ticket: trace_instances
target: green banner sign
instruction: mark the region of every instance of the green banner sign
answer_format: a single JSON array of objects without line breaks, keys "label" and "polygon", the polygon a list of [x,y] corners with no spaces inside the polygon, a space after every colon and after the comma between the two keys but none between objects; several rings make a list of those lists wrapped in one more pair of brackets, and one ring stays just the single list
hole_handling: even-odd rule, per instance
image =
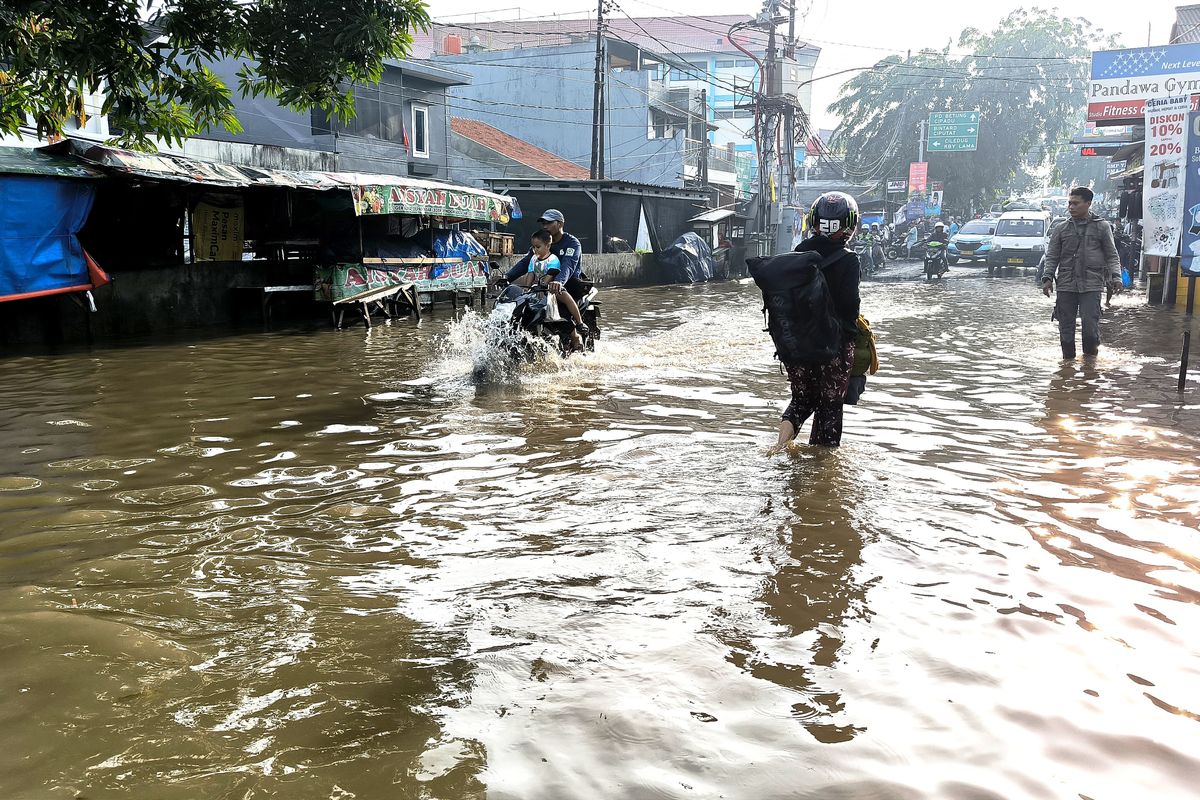
[{"label": "green banner sign", "polygon": [[386,215],[390,214],[431,216],[508,223],[510,216],[510,206],[493,195],[475,192],[465,188],[396,184],[392,185],[374,185],[352,186],[351,191],[357,215]]},{"label": "green banner sign", "polygon": [[931,112],[929,119],[929,125],[950,125],[971,123],[978,124],[980,120],[980,113],[977,109],[973,111],[949,112]]},{"label": "green banner sign", "polygon": [[931,138],[936,137],[958,136],[961,137],[976,137],[978,134],[979,126],[973,123],[951,124],[930,124],[928,134]]},{"label": "green banner sign", "polygon": [[950,152],[973,151],[977,149],[977,137],[931,137],[926,148],[928,152]]}]

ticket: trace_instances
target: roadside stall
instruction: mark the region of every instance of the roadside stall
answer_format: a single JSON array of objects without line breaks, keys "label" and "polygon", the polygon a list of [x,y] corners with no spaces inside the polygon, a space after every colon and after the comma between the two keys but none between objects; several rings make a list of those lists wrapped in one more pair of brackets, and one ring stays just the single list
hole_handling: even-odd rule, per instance
[{"label": "roadside stall", "polygon": [[313,281],[317,300],[332,303],[334,324],[341,328],[347,308],[355,310],[369,328],[374,311],[389,317],[398,312],[409,312],[419,319],[421,306],[429,304],[438,294],[447,294],[455,305],[464,293],[471,300],[477,293],[481,304],[487,287],[489,252],[473,235],[456,227],[466,222],[505,224],[521,215],[513,198],[478,189],[398,177],[327,172],[328,177],[349,189],[353,225],[329,231],[320,253]]},{"label": "roadside stall", "polygon": [[95,196],[95,186],[103,173],[68,158],[29,149],[0,147],[0,302],[24,300],[62,294],[82,295],[81,304],[95,310],[91,291],[109,282],[109,277],[83,247],[78,237],[90,214]]}]

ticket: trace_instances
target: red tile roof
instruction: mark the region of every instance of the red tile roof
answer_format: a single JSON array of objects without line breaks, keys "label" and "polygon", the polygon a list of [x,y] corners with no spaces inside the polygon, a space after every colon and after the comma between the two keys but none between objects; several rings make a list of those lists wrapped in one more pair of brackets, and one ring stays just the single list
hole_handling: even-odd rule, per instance
[{"label": "red tile roof", "polygon": [[451,117],[450,123],[452,132],[486,147],[511,160],[529,167],[549,178],[569,180],[587,180],[590,176],[589,170],[545,150],[532,145],[482,122],[458,117]]}]

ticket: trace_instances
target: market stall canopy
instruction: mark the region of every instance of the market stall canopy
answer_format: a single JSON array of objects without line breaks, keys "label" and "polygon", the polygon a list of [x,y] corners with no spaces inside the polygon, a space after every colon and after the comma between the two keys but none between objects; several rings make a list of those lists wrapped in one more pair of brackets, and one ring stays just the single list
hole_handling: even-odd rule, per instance
[{"label": "market stall canopy", "polygon": [[341,189],[351,191],[356,215],[399,214],[506,223],[512,218],[520,218],[520,210],[514,198],[480,189],[394,175],[270,169],[213,162],[170,153],[141,153],[75,139],[68,139],[35,151],[40,155],[64,160],[81,168],[99,167],[110,173],[124,174],[153,180],[221,187],[281,187],[322,191]]},{"label": "market stall canopy", "polygon": [[31,148],[0,146],[0,174],[93,179],[103,177],[103,172],[69,157],[45,152]]},{"label": "market stall canopy", "polygon": [[720,222],[733,216],[737,213],[731,209],[717,209],[704,212],[689,219],[688,222],[695,223],[707,223],[711,224]]}]

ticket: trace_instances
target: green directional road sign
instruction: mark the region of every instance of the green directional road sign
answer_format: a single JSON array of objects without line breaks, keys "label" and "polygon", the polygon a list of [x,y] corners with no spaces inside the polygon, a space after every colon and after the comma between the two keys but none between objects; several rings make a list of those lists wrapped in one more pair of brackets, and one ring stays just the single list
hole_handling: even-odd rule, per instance
[{"label": "green directional road sign", "polygon": [[928,127],[927,150],[931,152],[956,152],[973,151],[977,149],[980,111],[965,111],[963,112],[935,112],[930,114]]},{"label": "green directional road sign", "polygon": [[950,124],[978,123],[980,119],[980,111],[974,111],[952,112],[931,112],[929,120],[931,125]]}]

